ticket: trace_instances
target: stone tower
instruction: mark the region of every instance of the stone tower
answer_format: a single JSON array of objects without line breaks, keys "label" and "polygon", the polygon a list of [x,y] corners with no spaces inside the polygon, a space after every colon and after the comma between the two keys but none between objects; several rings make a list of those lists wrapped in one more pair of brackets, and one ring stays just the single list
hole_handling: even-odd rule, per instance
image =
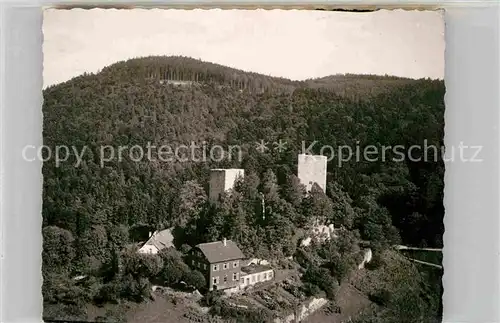
[{"label": "stone tower", "polygon": [[244,169],[212,169],[210,174],[209,193],[209,200],[213,202],[217,201],[221,193],[226,192],[234,187],[236,180],[240,177],[244,178]]},{"label": "stone tower", "polygon": [[310,191],[314,183],[317,183],[323,190],[326,194],[326,186],[327,164],[327,157],[320,155],[314,155],[298,154],[298,177],[301,183],[306,186],[307,193]]}]

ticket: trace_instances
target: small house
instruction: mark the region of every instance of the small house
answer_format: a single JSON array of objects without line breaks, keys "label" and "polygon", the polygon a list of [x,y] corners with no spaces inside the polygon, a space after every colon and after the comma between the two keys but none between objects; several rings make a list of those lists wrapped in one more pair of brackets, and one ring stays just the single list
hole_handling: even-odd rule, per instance
[{"label": "small house", "polygon": [[198,244],[190,251],[188,258],[188,264],[193,268],[203,273],[208,283],[208,290],[221,290],[238,287],[239,285],[242,260],[246,258],[235,242],[225,239],[221,241]]},{"label": "small house", "polygon": [[162,250],[170,247],[174,247],[173,242],[174,238],[172,234],[171,229],[166,229],[161,231],[156,231],[150,235],[149,240],[139,249],[138,253],[149,254],[156,254]]}]

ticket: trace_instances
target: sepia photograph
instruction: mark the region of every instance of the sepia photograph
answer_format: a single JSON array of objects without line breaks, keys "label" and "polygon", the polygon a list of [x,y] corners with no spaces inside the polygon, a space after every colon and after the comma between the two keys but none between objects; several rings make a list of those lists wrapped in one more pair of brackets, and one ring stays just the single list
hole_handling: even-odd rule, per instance
[{"label": "sepia photograph", "polygon": [[43,161],[42,237],[43,315],[44,322],[181,323],[441,323],[442,316],[443,193],[445,163],[475,161],[480,147],[461,146],[444,148],[444,19],[441,11],[380,10],[365,12],[311,10],[45,9],[43,24],[43,146],[27,145],[22,152],[25,161]]}]

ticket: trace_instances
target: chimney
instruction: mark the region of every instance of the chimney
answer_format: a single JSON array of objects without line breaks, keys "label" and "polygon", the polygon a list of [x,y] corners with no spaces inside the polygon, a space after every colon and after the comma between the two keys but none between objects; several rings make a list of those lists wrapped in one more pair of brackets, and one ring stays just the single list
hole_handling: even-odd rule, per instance
[{"label": "chimney", "polygon": [[226,246],[227,246],[227,242],[226,238],[223,238],[223,245]]}]

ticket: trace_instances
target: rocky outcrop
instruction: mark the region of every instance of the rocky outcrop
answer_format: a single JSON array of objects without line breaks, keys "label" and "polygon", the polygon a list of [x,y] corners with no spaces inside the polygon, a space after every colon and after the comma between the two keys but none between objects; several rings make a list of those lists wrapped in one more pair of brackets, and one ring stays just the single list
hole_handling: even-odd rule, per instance
[{"label": "rocky outcrop", "polygon": [[358,269],[363,269],[366,263],[369,263],[372,259],[372,252],[370,248],[364,250],[364,257],[362,261],[358,266]]},{"label": "rocky outcrop", "polygon": [[290,323],[299,322],[303,320],[313,313],[321,308],[328,303],[328,300],[321,298],[314,298],[306,303],[299,306],[295,313],[290,314],[282,318],[276,318],[273,323]]}]

